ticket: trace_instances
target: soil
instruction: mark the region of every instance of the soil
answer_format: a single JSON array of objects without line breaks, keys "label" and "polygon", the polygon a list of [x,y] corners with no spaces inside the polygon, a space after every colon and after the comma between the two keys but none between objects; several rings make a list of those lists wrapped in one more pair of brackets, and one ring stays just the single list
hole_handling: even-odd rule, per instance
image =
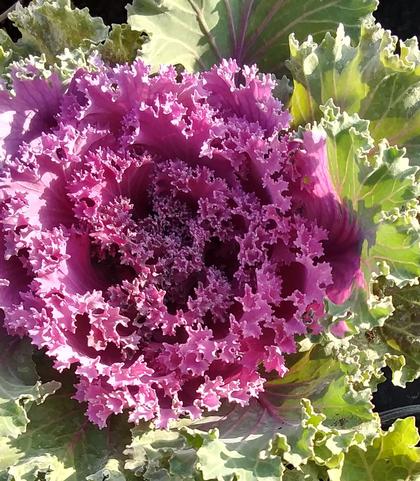
[{"label": "soil", "polygon": [[[380,22],[383,27],[389,29],[401,39],[406,39],[416,35],[420,38],[420,0],[380,0],[380,4],[375,14],[376,19]],[[379,412],[402,406],[420,404],[420,380],[413,383],[408,384],[406,389],[397,388],[391,384],[389,370],[385,370],[388,380],[380,385],[378,391],[374,396],[374,401],[376,408]],[[110,2],[102,0],[73,0],[74,5],[79,8],[88,7],[92,15],[102,17],[105,23],[109,25],[113,23],[124,23],[126,19],[125,5],[130,0],[114,0]],[[3,24],[11,37],[15,40],[19,37],[19,32],[7,19]],[[0,14],[16,2],[14,0],[0,0]],[[21,0],[22,5],[27,5],[30,0]],[[420,424],[420,417],[417,417],[418,424]]]}]

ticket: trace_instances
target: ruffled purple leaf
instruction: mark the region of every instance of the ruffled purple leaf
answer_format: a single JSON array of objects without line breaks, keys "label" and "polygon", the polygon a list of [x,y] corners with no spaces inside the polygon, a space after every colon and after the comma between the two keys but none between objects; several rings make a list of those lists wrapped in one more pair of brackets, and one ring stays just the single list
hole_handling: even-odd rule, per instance
[{"label": "ruffled purple leaf", "polygon": [[58,112],[62,99],[63,87],[56,73],[52,73],[50,77],[46,78],[29,62],[25,67],[16,67],[12,69],[12,82],[13,94],[4,86],[0,91],[0,143],[1,147],[0,154],[3,160],[13,158],[16,154],[19,146],[24,142],[28,143],[32,140],[56,125],[55,117]]}]

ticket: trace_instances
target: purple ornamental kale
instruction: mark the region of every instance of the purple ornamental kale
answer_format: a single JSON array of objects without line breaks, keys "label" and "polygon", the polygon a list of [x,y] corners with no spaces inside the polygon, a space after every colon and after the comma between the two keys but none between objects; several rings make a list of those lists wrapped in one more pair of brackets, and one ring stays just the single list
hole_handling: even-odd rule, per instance
[{"label": "purple ornamental kale", "polygon": [[223,399],[243,405],[263,391],[266,374],[275,371],[282,377],[286,371],[284,354],[296,352],[295,337],[319,330],[325,296],[338,303],[346,299],[354,279],[359,279],[360,245],[357,227],[333,191],[326,162],[325,140],[309,133],[299,141],[288,130],[289,115],[273,96],[274,80],[253,67],[240,68],[231,60],[200,74],[178,74],[173,67],[164,67],[154,76],[141,60],[129,65],[110,67],[99,65],[97,71],[78,70],[67,88],[53,74],[47,81],[32,71],[31,76],[14,73],[14,95],[0,93],[1,150],[4,165],[1,177],[0,307],[4,312],[4,323],[10,333],[30,337],[35,345],[45,349],[59,371],[75,365],[78,381],[75,398],[87,402],[89,419],[102,428],[111,414],[128,410],[130,421],[153,420],[157,426],[167,426],[169,420],[185,415],[198,418],[205,410],[217,410]]}]

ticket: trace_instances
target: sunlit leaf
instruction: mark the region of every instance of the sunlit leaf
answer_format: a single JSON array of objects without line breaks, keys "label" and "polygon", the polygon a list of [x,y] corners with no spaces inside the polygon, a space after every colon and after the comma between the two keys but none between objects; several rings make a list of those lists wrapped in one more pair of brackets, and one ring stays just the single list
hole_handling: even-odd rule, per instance
[{"label": "sunlit leaf", "polygon": [[375,9],[377,4],[376,0],[266,0],[262,1],[246,0],[134,0],[133,5],[128,6],[128,23],[136,30],[146,33],[151,40],[142,48],[143,56],[155,67],[162,63],[182,64],[187,70],[198,70],[208,68],[223,58],[236,58],[240,64],[250,64],[257,63],[262,70],[277,74],[283,71],[283,63],[289,57],[288,37],[293,31],[300,40],[311,34],[317,39],[321,39],[325,32],[335,30],[339,22],[344,23],[351,34],[357,35],[361,19]]}]

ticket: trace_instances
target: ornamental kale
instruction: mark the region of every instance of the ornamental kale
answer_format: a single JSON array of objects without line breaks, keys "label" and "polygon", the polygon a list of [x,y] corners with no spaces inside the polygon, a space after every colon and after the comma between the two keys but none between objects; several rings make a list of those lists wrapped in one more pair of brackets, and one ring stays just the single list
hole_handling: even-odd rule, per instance
[{"label": "ornamental kale", "polygon": [[391,367],[393,383],[402,386],[420,376],[419,311],[420,282],[419,131],[420,52],[416,38],[400,43],[371,16],[378,0],[275,0],[232,2],[228,0],[135,0],[127,7],[127,24],[108,26],[68,0],[31,0],[25,8],[17,2],[8,15],[22,36],[15,41],[0,29],[0,478],[13,481],[152,480],[183,481],[351,481],[354,477],[416,480],[420,471],[419,437],[412,419],[398,420],[386,433],[372,403],[384,366]]},{"label": "ornamental kale", "polygon": [[113,68],[98,64],[96,71],[78,70],[66,89],[54,75],[48,80],[17,70],[14,75],[15,96],[2,95],[3,147],[5,163],[1,176],[1,305],[9,333],[30,337],[35,345],[45,349],[59,371],[77,365],[76,399],[87,402],[89,419],[103,428],[111,414],[129,410],[129,421],[152,420],[160,427],[184,414],[196,419],[205,410],[218,410],[223,399],[243,405],[262,392],[267,374],[274,370],[282,377],[286,371],[283,354],[296,352],[295,336],[320,332],[326,294],[335,303],[346,301],[354,281],[360,281],[360,234],[358,225],[337,196],[329,178],[324,138],[308,132],[300,142],[288,132],[289,115],[272,95],[274,81],[253,67],[239,68],[232,59],[201,74],[179,74],[173,67],[163,67],[154,77],[141,60]]}]

